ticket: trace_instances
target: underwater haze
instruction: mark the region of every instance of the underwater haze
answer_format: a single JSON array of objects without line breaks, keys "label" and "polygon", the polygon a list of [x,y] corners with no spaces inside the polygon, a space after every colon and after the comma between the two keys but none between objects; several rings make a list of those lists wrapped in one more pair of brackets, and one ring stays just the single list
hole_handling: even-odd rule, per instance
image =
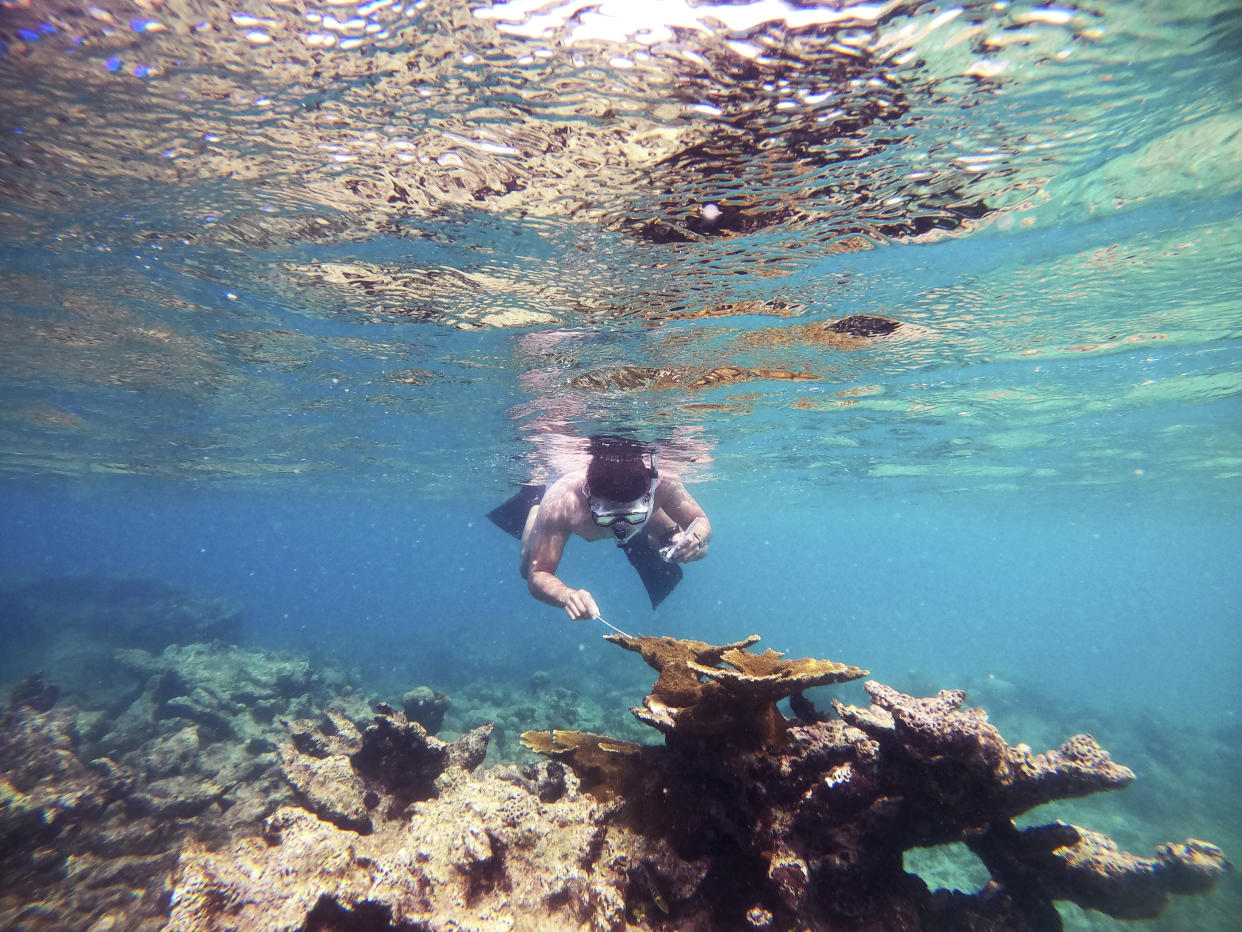
[{"label": "underwater haze", "polygon": [[[627,632],[731,642],[753,633],[791,657],[832,657],[919,697],[963,687],[1008,739],[1043,749],[1086,731],[1138,776],[1131,789],[1064,806],[1138,853],[1191,836],[1242,854],[1242,581],[1242,8],[1225,0],[1070,3],[560,2],[0,2],[0,686],[40,673],[84,710],[118,701],[114,648],[161,650],[197,625],[246,649],[290,652],[380,700],[425,685],[453,697],[446,729],[465,731],[471,709],[547,674],[614,726],[651,685],[644,665],[601,640],[608,629],[532,599],[518,571],[518,543],[485,517],[521,487],[583,465],[588,436],[613,433],[652,444],[712,519],[710,552],[656,609],[616,547],[571,539],[557,575],[593,594],[605,619]],[[1148,929],[1228,931],[1242,910],[1236,873],[1205,897],[1178,897]],[[1061,911],[1067,929],[1121,929],[1128,924],[1070,906]],[[929,883],[966,885],[970,867],[928,862]],[[495,760],[523,759],[514,735],[492,744]],[[857,683],[824,692],[865,702]]]}]

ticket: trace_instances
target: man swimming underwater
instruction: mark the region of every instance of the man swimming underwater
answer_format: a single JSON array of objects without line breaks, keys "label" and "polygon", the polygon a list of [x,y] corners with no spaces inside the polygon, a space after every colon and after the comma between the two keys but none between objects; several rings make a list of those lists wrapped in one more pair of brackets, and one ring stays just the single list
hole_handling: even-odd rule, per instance
[{"label": "man swimming underwater", "polygon": [[572,533],[590,541],[614,539],[640,573],[655,606],[681,578],[680,564],[704,558],[712,533],[711,522],[677,475],[659,472],[654,451],[637,442],[614,436],[597,436],[590,439],[590,463],[559,478],[528,511],[521,535],[521,573],[532,595],[546,603],[563,608],[572,620],[600,618],[599,607],[589,590],[571,588],[556,575],[566,541]]}]

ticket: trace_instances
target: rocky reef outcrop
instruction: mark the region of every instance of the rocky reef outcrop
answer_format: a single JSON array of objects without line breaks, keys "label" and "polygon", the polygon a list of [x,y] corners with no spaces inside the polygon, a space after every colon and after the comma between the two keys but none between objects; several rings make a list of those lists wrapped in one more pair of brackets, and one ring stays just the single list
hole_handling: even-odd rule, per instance
[{"label": "rocky reef outcrop", "polygon": [[13,688],[8,708],[0,717],[0,929],[43,930],[124,928],[138,930],[164,929],[170,908],[171,876],[186,842],[217,848],[261,833],[268,815],[299,797],[280,764],[279,747],[291,739],[288,724],[327,708],[345,730],[373,717],[371,705],[339,676],[315,669],[303,658],[216,644],[172,644],[157,654],[133,647],[94,656],[94,666],[107,665],[111,689],[99,695],[101,705],[84,708],[65,698],[82,698],[38,675]]},{"label": "rocky reef outcrop", "polygon": [[54,578],[0,586],[0,639],[7,644],[21,644],[21,650],[6,651],[0,658],[0,678],[21,678],[33,668],[42,670],[71,691],[98,691],[111,685],[111,670],[98,662],[117,647],[142,649],[157,654],[172,643],[240,642],[243,626],[240,605],[226,599],[193,593],[157,579],[93,577]]},{"label": "rocky reef outcrop", "polygon": [[[981,710],[965,708],[960,690],[920,699],[871,681],[867,708],[837,703],[824,715],[801,695],[808,687],[865,677],[866,671],[843,664],[750,651],[757,637],[724,646],[662,638],[608,638],[642,655],[660,676],[634,717],[664,733],[663,744],[645,745],[569,729],[526,732],[523,742],[549,759],[526,768],[480,768],[488,730],[476,730],[454,743],[440,742],[400,712],[385,706],[364,730],[335,715],[292,723],[278,753],[297,800],[267,818],[262,835],[216,851],[195,842],[183,851],[173,895],[171,928],[193,932],[240,929],[592,930],[1015,930],[1061,929],[1055,902],[1065,900],[1124,919],[1157,916],[1172,894],[1205,893],[1230,866],[1220,849],[1199,840],[1161,846],[1150,859],[1122,852],[1106,835],[1060,822],[1020,830],[1014,818],[1042,803],[1127,786],[1135,777],[1084,734],[1044,754],[1006,743]],[[969,845],[992,877],[978,893],[934,890],[902,866],[906,850],[953,842]],[[776,704],[787,697],[795,715],[786,718]]]},{"label": "rocky reef outcrop", "polygon": [[666,895],[684,899],[700,885],[706,866],[677,858],[666,842],[631,831],[616,821],[615,805],[598,802],[577,791],[574,778],[553,762],[519,772],[506,766],[472,774],[452,764],[436,779],[435,796],[414,803],[401,820],[379,821],[367,835],[334,824],[300,807],[282,807],[268,821],[262,838],[249,839],[222,853],[188,845],[179,868],[170,926],[181,932],[233,929],[419,929],[427,932],[525,930],[621,929],[636,916],[663,915]]},{"label": "rocky reef outcrop", "polygon": [[[672,845],[682,858],[709,858],[711,865],[702,887],[675,911],[723,928],[1060,930],[1055,900],[1067,900],[1118,918],[1149,918],[1160,914],[1171,893],[1205,893],[1230,866],[1218,848],[1200,840],[1162,845],[1151,859],[1120,851],[1107,836],[1062,822],[1019,830],[1013,819],[1043,803],[1125,786],[1135,778],[1086,735],[1074,736],[1056,750],[1035,755],[1027,746],[1010,747],[980,709],[964,709],[965,693],[946,689],[933,698],[916,698],[868,681],[869,708],[833,703],[837,718],[819,714],[800,694],[806,686],[865,676],[867,671],[816,661],[786,661],[773,651],[757,655],[747,650],[758,638],[718,647],[693,642],[611,635],[608,640],[641,654],[660,676],[635,717],[666,733],[664,747],[614,744],[601,736],[552,732],[525,735],[531,748],[565,763],[625,802],[626,813]],[[902,867],[904,851],[961,841],[978,854],[993,879],[977,894],[931,890]],[[785,719],[775,705],[789,696],[796,718]]]}]

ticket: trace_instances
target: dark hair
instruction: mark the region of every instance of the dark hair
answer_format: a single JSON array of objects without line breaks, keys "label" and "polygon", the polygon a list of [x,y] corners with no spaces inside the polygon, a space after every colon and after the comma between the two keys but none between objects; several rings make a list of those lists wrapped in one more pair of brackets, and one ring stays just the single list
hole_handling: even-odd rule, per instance
[{"label": "dark hair", "polygon": [[646,444],[614,435],[595,435],[590,438],[589,450],[591,457],[586,474],[588,494],[620,502],[634,501],[646,494],[655,475],[654,450]]}]

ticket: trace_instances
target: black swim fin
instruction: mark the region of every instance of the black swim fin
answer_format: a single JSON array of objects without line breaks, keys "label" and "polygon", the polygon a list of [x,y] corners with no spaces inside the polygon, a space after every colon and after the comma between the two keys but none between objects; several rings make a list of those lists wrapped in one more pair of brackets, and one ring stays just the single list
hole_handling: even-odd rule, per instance
[{"label": "black swim fin", "polygon": [[632,565],[638,573],[647,591],[654,609],[671,593],[683,577],[683,570],[679,564],[665,562],[648,542],[645,537],[640,535],[635,537],[630,544],[621,547]]},{"label": "black swim fin", "polygon": [[497,526],[515,538],[521,539],[530,508],[538,504],[546,491],[546,485],[538,484],[528,484],[522,486],[517,493],[500,506],[487,513],[486,517]]}]

